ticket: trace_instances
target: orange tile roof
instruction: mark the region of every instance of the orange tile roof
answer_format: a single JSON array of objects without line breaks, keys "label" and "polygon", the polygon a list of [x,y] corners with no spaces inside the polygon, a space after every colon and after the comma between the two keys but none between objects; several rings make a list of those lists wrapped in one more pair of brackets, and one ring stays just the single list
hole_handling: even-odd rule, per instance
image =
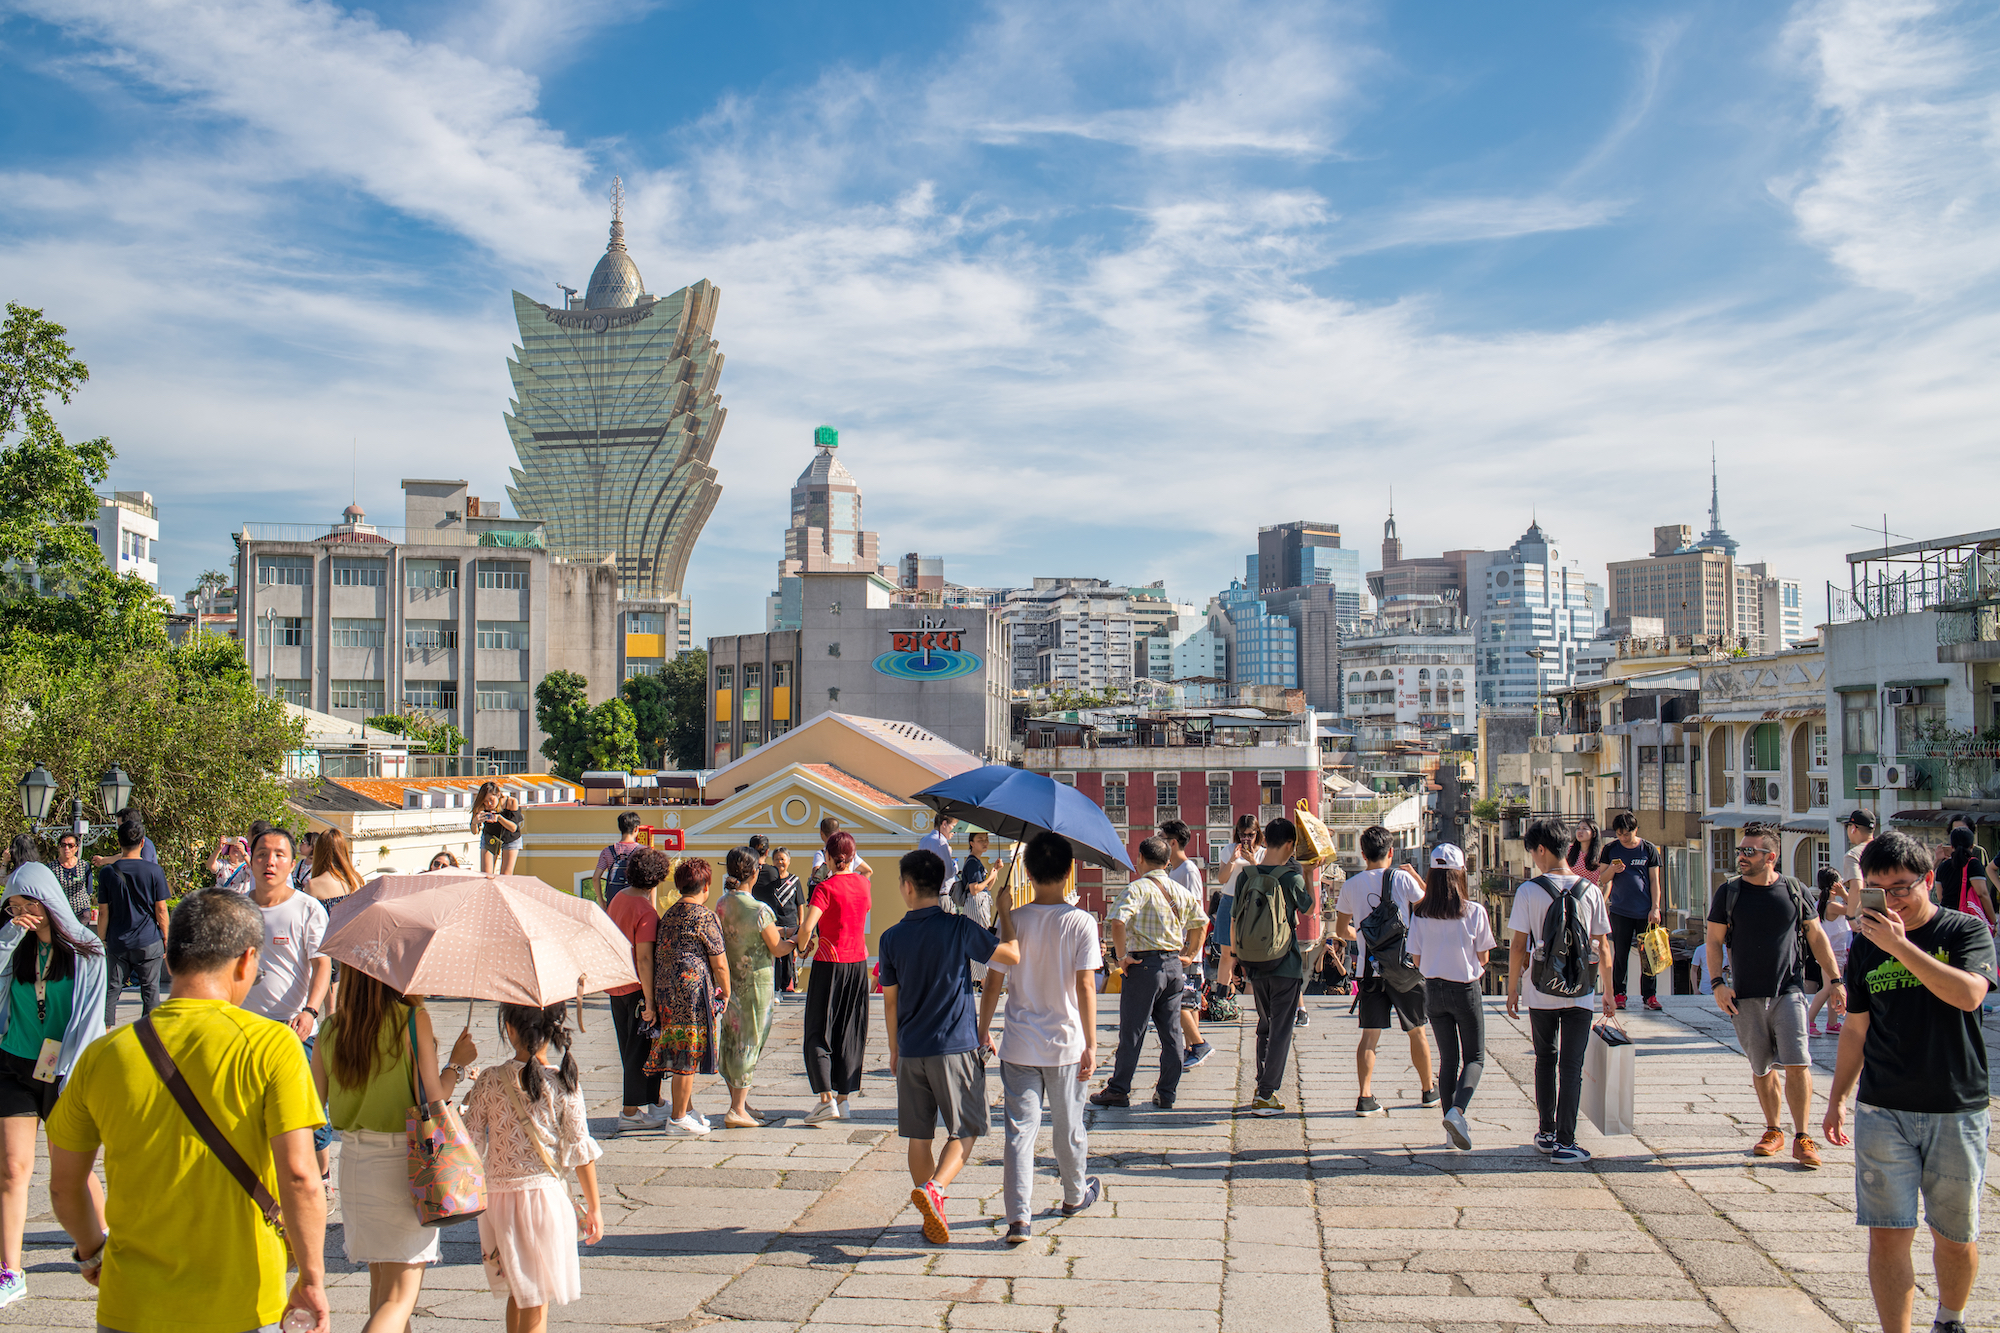
[{"label": "orange tile roof", "polygon": [[[404,792],[410,790],[460,789],[474,792],[487,778],[413,777],[409,778],[332,778],[328,779],[369,798],[395,806],[401,807]],[[538,774],[515,774],[492,780],[499,782],[503,789],[510,784],[560,787],[568,791],[572,800],[577,799],[578,789],[574,785],[552,775]]]},{"label": "orange tile roof", "polygon": [[888,794],[835,766],[828,764],[801,764],[801,768],[851,792],[878,806],[891,806],[909,804],[904,799]]}]

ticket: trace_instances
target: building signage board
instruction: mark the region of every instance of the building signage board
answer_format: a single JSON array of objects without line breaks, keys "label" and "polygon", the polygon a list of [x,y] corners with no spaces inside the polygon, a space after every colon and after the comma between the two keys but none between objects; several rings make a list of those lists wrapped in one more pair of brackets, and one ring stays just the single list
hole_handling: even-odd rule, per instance
[{"label": "building signage board", "polygon": [[946,680],[971,674],[981,669],[981,656],[962,650],[964,628],[949,625],[941,618],[925,615],[917,628],[891,631],[891,650],[878,656],[872,663],[875,671],[894,678],[912,680]]}]

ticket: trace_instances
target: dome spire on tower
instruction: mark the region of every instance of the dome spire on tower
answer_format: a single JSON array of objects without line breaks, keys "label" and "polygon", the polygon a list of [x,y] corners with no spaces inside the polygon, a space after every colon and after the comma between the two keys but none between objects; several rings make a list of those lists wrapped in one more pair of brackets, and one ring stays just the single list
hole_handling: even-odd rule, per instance
[{"label": "dome spire on tower", "polygon": [[609,192],[612,214],[606,251],[593,272],[586,290],[585,307],[589,310],[635,306],[643,292],[643,283],[635,264],[627,253],[622,215],[625,197],[621,177],[615,177]]}]

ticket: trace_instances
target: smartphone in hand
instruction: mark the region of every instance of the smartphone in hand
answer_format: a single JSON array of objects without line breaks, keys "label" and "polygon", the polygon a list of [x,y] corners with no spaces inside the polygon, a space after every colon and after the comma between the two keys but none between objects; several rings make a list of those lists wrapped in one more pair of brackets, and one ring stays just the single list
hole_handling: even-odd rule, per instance
[{"label": "smartphone in hand", "polygon": [[1886,915],[1887,911],[1885,890],[1864,887],[1861,891],[1860,906],[1862,911]]}]

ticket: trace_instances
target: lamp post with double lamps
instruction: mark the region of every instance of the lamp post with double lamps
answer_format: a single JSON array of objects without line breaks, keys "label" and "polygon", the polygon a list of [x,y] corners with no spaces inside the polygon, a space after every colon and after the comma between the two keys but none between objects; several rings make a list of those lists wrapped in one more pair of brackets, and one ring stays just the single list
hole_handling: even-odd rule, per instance
[{"label": "lamp post with double lamps", "polygon": [[44,766],[37,764],[17,785],[22,810],[36,835],[45,838],[67,832],[77,836],[80,848],[117,831],[117,814],[128,806],[133,788],[132,780],[115,764],[98,782],[99,802],[114,822],[97,825],[86,820],[81,794],[71,798],[69,823],[46,822],[57,792],[57,783]]}]

